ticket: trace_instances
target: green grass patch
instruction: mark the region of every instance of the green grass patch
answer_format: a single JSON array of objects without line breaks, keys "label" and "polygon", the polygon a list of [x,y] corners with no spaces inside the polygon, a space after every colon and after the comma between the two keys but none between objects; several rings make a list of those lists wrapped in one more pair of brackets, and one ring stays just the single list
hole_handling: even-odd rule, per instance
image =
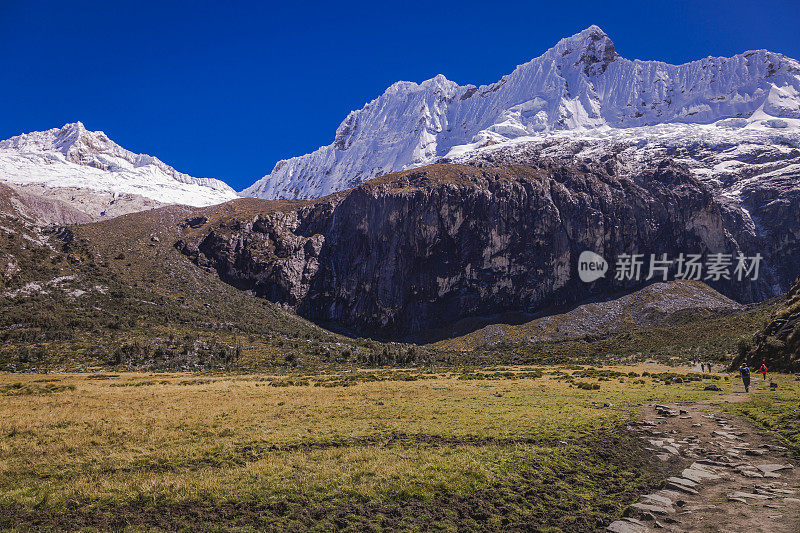
[{"label": "green grass patch", "polygon": [[[761,427],[768,430],[778,437],[795,455],[800,456],[800,382],[791,375],[772,375],[770,381],[777,384],[777,388],[773,391],[767,386],[758,389],[753,392],[750,400],[742,403],[729,403],[723,405],[725,410],[733,414],[743,416],[752,420]],[[760,380],[760,377],[754,376],[753,380]]]}]

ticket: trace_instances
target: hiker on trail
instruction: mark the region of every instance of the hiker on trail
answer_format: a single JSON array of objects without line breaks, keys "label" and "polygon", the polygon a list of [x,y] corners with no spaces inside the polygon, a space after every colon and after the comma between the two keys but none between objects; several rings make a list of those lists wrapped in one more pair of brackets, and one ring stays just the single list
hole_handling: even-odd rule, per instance
[{"label": "hiker on trail", "polygon": [[704,373],[705,369],[705,365],[704,363],[700,363],[701,369],[701,373]]},{"label": "hiker on trail", "polygon": [[710,363],[706,363],[706,367],[707,367],[709,373],[711,373],[712,372],[711,365]]},{"label": "hiker on trail", "polygon": [[741,375],[746,392],[749,392],[750,380],[750,370],[745,361],[740,365],[739,371]]},{"label": "hiker on trail", "polygon": [[763,376],[763,380],[766,380],[767,368],[765,364],[763,362],[762,365],[760,367],[759,372],[761,372]]}]

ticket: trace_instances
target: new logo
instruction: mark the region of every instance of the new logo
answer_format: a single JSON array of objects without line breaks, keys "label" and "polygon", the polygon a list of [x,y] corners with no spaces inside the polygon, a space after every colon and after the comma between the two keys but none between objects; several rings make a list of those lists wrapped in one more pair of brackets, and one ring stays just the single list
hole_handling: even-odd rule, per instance
[{"label": "new logo", "polygon": [[602,256],[590,251],[583,251],[580,255],[578,261],[578,273],[580,278],[583,282],[590,283],[604,276],[608,269],[608,264]]}]

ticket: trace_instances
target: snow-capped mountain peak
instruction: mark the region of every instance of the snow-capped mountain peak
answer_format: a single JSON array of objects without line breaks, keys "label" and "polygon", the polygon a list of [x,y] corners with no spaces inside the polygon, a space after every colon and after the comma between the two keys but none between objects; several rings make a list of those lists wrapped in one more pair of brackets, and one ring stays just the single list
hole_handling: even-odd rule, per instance
[{"label": "snow-capped mountain peak", "polygon": [[137,159],[138,155],[124,149],[109,139],[103,131],[88,131],[82,122],[68,123],[60,128],[55,128],[45,131],[22,134],[0,142],[0,149],[13,150],[23,153],[61,153],[67,161],[77,164],[97,168],[104,170],[109,170],[109,164],[106,158],[121,158],[133,164]]},{"label": "snow-capped mountain peak", "polygon": [[233,189],[220,180],[208,178],[196,178],[180,172],[153,156],[131,152],[115,143],[103,131],[89,131],[81,121],[53,129],[22,134],[0,142],[0,179],[21,185],[40,184],[50,188],[71,188],[137,195],[163,203],[175,203],[198,206],[220,203],[238,197]]},{"label": "snow-capped mountain peak", "polygon": [[595,25],[593,25],[577,34],[560,40],[549,52],[564,65],[571,65],[582,68],[583,72],[588,75],[604,72],[608,65],[619,57],[615,49],[614,44],[605,32]]},{"label": "snow-capped mountain peak", "polygon": [[16,136],[6,140],[0,141],[0,149],[15,149],[22,152],[53,151],[58,151],[67,156],[70,149],[74,144],[78,143],[81,137],[89,134],[82,122],[76,122],[67,124],[60,128],[55,128],[40,132],[33,132]]},{"label": "snow-capped mountain peak", "polygon": [[444,157],[462,156],[478,148],[533,136],[546,136],[559,131],[584,131],[607,128],[626,129],[668,124],[708,124],[727,119],[742,120],[749,124],[793,128],[800,117],[800,62],[765,50],[750,51],[728,58],[709,57],[677,66],[658,61],[627,60],[618,54],[611,38],[595,25],[576,34],[563,39],[538,57],[519,66],[496,83],[480,86],[460,85],[440,75],[420,83],[397,82],[363,108],[349,113],[337,130],[333,142],[312,153],[278,162],[272,172],[241,193],[264,198],[312,198],[345,189],[384,173],[428,164]]},{"label": "snow-capped mountain peak", "polygon": [[[55,138],[54,147],[59,149],[67,157],[69,153],[76,144],[80,145],[93,144],[92,136],[85,127],[83,123],[79,121],[78,122],[67,124],[60,129]],[[98,136],[102,135],[104,140],[108,141],[107,137],[102,132],[98,132]]]}]

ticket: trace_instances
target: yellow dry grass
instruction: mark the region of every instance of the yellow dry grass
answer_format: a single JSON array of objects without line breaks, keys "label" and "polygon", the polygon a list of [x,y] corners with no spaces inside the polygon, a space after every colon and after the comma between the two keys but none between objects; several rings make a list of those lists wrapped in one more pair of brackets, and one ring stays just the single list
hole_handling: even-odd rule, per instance
[{"label": "yellow dry grass", "polygon": [[[309,386],[270,386],[270,380],[287,376],[255,375],[119,374],[101,380],[92,374],[0,375],[0,387],[6,387],[0,407],[0,504],[58,505],[71,500],[121,503],[130,501],[173,502],[201,500],[230,501],[249,497],[276,498],[292,493],[374,498],[400,493],[424,498],[436,491],[467,492],[487,486],[514,467],[515,459],[535,452],[539,441],[580,439],[601,428],[619,425],[638,413],[638,404],[645,401],[689,400],[705,397],[701,382],[670,384],[632,377],[577,380],[600,384],[600,390],[582,390],[553,374],[534,379],[460,379],[461,370],[447,370],[413,381],[359,382],[351,386],[320,387],[312,384],[337,376],[303,376]],[[617,370],[658,372],[675,370],[642,366]],[[44,392],[42,385],[75,386],[59,392]],[[482,369],[481,373],[496,377],[502,373]],[[535,370],[521,367],[510,374]]]}]

